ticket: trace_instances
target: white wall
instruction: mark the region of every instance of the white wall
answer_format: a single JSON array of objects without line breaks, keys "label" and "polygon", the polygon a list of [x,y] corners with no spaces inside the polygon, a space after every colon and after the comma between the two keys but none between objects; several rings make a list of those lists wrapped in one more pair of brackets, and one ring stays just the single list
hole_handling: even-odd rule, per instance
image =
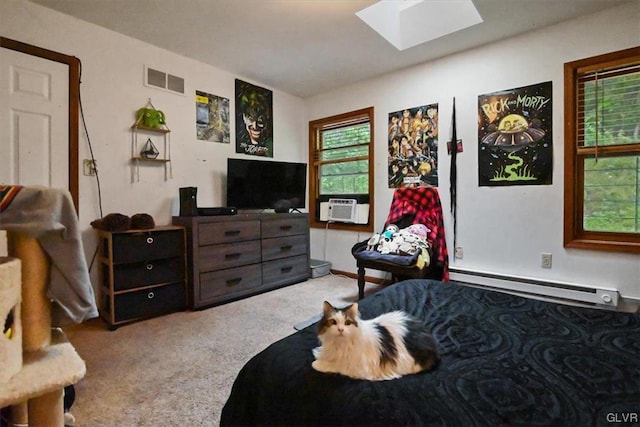
[{"label": "white wall", "polygon": [[[247,157],[235,152],[235,119],[231,117],[231,145],[197,140],[195,129],[195,90],[229,98],[234,112],[234,79],[242,77],[172,53],[145,43],[23,0],[0,0],[0,36],[78,57],[82,63],[81,96],[89,134],[99,171],[104,215],[114,212],[130,215],[140,212],[152,214],[157,225],[170,224],[173,204],[178,198],[178,187],[197,186],[199,206],[223,206],[226,201],[225,181],[227,157]],[[135,111],[146,104],[148,98],[152,98],[153,106],[165,112],[171,133],[171,151],[173,179],[165,181],[163,167],[140,166],[139,182],[132,182],[130,126],[135,122]],[[307,162],[308,155],[303,100],[274,89],[274,160]],[[91,260],[95,246],[95,235],[88,223],[101,216],[98,206],[98,193],[95,177],[79,176],[80,196],[80,220],[87,259]],[[144,65],[185,78],[185,96],[143,86]],[[90,157],[86,134],[81,128],[79,155],[80,160]],[[251,83],[272,89],[258,82]]]},{"label": "white wall", "polygon": [[[347,87],[306,100],[308,121],[374,105],[375,109],[375,231],[380,230],[385,222],[393,191],[386,186],[388,113],[407,108],[438,102],[440,114],[440,194],[446,217],[445,225],[452,267],[501,274],[615,288],[628,297],[640,297],[640,255],[599,252],[563,248],[563,64],[568,61],[640,45],[640,0],[628,5],[506,40]],[[543,186],[479,187],[477,159],[477,95],[539,83],[553,81],[553,185]],[[312,231],[312,257],[331,261],[333,269],[354,272],[355,265],[349,249],[368,235],[317,229]],[[453,96],[456,100],[458,138],[463,140],[464,152],[458,155],[457,244],[465,249],[463,260],[453,260],[453,240],[449,190],[449,160],[444,143],[450,135]],[[553,256],[553,269],[541,269],[540,252],[550,252]],[[366,274],[374,276],[379,273],[369,269]]]}]

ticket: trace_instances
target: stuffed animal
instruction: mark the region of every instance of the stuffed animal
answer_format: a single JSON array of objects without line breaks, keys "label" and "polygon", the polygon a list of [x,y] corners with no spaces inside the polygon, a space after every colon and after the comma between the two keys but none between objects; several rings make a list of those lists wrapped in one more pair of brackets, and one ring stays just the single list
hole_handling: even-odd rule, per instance
[{"label": "stuffed animal", "polygon": [[367,250],[374,250],[384,254],[407,255],[413,255],[418,254],[416,265],[420,268],[430,265],[429,244],[427,238],[430,229],[423,224],[414,224],[400,230],[396,225],[392,224],[387,227],[383,233],[373,235],[367,242]]},{"label": "stuffed animal", "polygon": [[158,128],[166,123],[165,115],[162,111],[151,108],[145,108],[143,107],[138,110],[136,114],[137,122],[142,124],[147,127]]},{"label": "stuffed animal", "polygon": [[377,233],[371,236],[371,237],[368,241],[367,246],[367,250],[379,250],[380,246],[391,241],[394,234],[400,229],[394,224],[390,224],[383,233]]}]

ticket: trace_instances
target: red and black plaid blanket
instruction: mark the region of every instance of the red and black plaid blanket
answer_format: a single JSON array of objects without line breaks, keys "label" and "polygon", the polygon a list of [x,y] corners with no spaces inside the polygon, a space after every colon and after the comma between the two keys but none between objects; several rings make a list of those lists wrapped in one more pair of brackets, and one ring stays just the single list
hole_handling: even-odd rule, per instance
[{"label": "red and black plaid blanket", "polygon": [[448,261],[449,257],[446,242],[445,230],[443,220],[443,213],[439,196],[437,189],[432,187],[403,187],[395,190],[387,220],[385,224],[385,229],[390,224],[395,224],[400,228],[404,228],[412,224],[425,224],[430,230],[428,237],[428,241],[432,244],[435,252],[431,255],[437,262],[443,266],[443,274],[442,281],[449,281]]}]

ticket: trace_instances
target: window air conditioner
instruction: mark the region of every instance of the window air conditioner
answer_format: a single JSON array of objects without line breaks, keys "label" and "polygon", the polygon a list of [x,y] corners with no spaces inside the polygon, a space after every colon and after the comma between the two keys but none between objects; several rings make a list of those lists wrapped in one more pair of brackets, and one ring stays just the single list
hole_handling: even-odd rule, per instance
[{"label": "window air conditioner", "polygon": [[341,222],[348,222],[355,223],[357,218],[357,203],[356,199],[329,199],[328,204],[328,221]]}]

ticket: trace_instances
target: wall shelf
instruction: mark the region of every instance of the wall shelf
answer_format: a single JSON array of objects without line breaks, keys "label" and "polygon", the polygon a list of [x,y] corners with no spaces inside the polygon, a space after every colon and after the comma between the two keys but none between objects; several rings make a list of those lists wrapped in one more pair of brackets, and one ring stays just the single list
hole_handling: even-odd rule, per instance
[{"label": "wall shelf", "polygon": [[[132,182],[139,182],[140,179],[139,174],[140,164],[163,164],[165,169],[165,181],[173,178],[172,173],[170,142],[170,135],[171,131],[164,122],[158,127],[145,126],[141,122],[143,116],[139,116],[136,121],[131,127],[132,139],[132,155],[131,159],[133,167],[132,174]],[[153,137],[158,138],[162,138],[162,148],[158,150],[158,157],[154,158],[141,156],[141,151],[148,140],[153,143]],[[147,105],[155,110],[149,99],[149,101]],[[139,137],[143,139],[143,143],[138,141]]]}]

